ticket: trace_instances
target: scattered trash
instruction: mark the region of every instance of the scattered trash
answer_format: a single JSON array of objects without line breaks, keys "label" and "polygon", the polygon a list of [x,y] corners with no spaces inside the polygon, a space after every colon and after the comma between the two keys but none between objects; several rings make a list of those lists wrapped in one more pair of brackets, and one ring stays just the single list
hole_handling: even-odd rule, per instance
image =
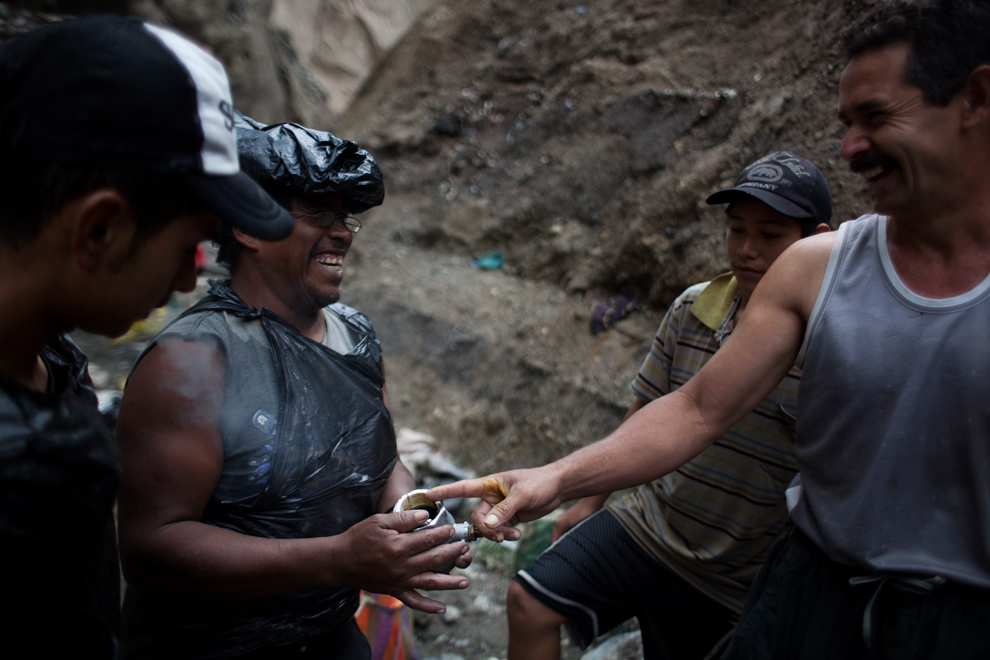
[{"label": "scattered trash", "polygon": [[621,295],[616,298],[611,299],[596,306],[593,312],[590,324],[590,331],[592,335],[596,335],[604,331],[633,312],[641,309],[641,303],[637,296]]},{"label": "scattered trash", "polygon": [[460,609],[456,605],[448,604],[446,610],[442,616],[443,621],[448,624],[454,624],[460,617],[461,613]]},{"label": "scattered trash", "polygon": [[98,402],[98,407],[104,421],[112,432],[115,428],[120,406],[120,402],[124,392],[117,390],[98,390],[96,394]]},{"label": "scattered trash", "polygon": [[609,638],[596,647],[583,655],[580,660],[643,660],[644,656],[643,652],[641,632],[637,631],[619,634]]},{"label": "scattered trash", "polygon": [[518,541],[504,541],[500,544],[486,539],[480,539],[473,548],[474,562],[488,569],[503,569],[513,567],[515,563],[515,555],[518,548]]},{"label": "scattered trash", "polygon": [[111,376],[107,371],[96,364],[90,363],[88,366],[88,371],[94,387],[97,390],[104,390],[109,388]]},{"label": "scattered trash", "polygon": [[474,611],[489,615],[495,613],[497,611],[505,608],[499,608],[493,605],[492,601],[484,594],[478,594],[471,603],[470,609]]},{"label": "scattered trash", "polygon": [[485,253],[474,260],[468,261],[472,268],[485,270],[498,270],[502,268],[504,264],[504,254],[498,250]]},{"label": "scattered trash", "polygon": [[152,336],[156,335],[165,327],[168,313],[166,307],[161,307],[153,310],[148,318],[139,320],[134,323],[125,334],[112,340],[111,345],[116,346],[125,345],[134,341],[141,336]]},{"label": "scattered trash", "polygon": [[[445,484],[475,477],[475,473],[461,468],[443,455],[436,440],[433,436],[406,428],[399,428],[396,439],[397,447],[400,458],[411,474],[418,487],[429,489]],[[464,505],[464,498],[453,498],[445,501],[445,508],[457,517]]]},{"label": "scattered trash", "polygon": [[414,644],[414,637],[411,626],[411,614],[409,608],[397,599],[389,595],[368,593],[361,591],[360,604],[355,616],[358,627],[366,637],[372,648],[372,660],[418,660]]},{"label": "scattered trash", "polygon": [[521,537],[518,542],[518,546],[514,560],[514,566],[516,570],[523,570],[531,565],[551,544],[552,532],[557,519],[564,509],[558,509],[542,518],[520,525]]},{"label": "scattered trash", "polygon": [[202,244],[197,244],[194,258],[196,271],[197,275],[203,272],[207,264],[207,257]]},{"label": "scattered trash", "polygon": [[579,14],[584,14],[587,12],[587,8],[585,5],[581,5],[576,7],[575,11]]}]

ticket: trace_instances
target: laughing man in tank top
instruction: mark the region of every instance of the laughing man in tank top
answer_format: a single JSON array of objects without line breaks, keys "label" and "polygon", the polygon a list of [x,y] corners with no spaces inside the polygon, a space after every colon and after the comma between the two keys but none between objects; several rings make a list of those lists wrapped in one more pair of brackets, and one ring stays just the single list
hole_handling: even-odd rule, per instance
[{"label": "laughing man in tank top", "polygon": [[484,500],[474,515],[488,533],[516,537],[510,525],[545,515],[567,500],[644,483],[674,470],[698,454],[768,395],[793,364],[803,368],[795,451],[801,478],[788,493],[795,528],[776,543],[753,587],[726,658],[986,658],[990,653],[990,360],[990,39],[990,5],[974,0],[892,1],[845,37],[847,64],[840,82],[839,118],[847,128],[840,155],[868,182],[876,213],[842,225],[839,231],[801,239],[779,257],[754,292],[742,322],[710,362],[682,388],[647,405],[609,437],[545,467],[504,473],[434,489],[433,497],[480,496]]}]

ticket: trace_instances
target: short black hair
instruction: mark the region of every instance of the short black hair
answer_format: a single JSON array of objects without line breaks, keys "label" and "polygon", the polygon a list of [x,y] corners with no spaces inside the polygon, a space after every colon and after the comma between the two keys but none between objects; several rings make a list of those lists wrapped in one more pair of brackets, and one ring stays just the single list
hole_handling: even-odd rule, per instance
[{"label": "short black hair", "polygon": [[187,187],[178,175],[141,174],[95,170],[91,168],[46,162],[2,154],[0,169],[0,241],[16,250],[29,243],[37,237],[50,219],[72,199],[97,190],[108,188],[118,191],[127,201],[134,213],[137,229],[136,244],[156,233],[181,214],[201,211],[206,207]]},{"label": "short black hair", "polygon": [[[225,265],[232,274],[237,264],[237,259],[241,246],[234,236],[232,228],[229,223],[223,221],[213,241],[214,245],[217,249],[216,261],[220,264]],[[290,210],[292,196],[288,192],[258,183],[272,198],[278,204],[286,210]]]},{"label": "short black hair", "polygon": [[845,56],[848,61],[865,52],[904,42],[909,43],[912,47],[907,66],[907,82],[920,88],[927,103],[944,108],[961,88],[969,74],[980,64],[990,64],[990,4],[984,0],[892,0],[888,5],[865,19],[846,33],[843,38]]}]

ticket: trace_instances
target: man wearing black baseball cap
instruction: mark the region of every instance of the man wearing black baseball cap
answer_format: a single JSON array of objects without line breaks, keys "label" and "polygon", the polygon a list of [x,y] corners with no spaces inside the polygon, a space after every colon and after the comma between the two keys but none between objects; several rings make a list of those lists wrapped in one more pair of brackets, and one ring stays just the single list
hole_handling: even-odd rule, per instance
[{"label": "man wearing black baseball cap", "polygon": [[[730,631],[772,542],[789,522],[784,491],[797,470],[793,450],[799,369],[794,368],[756,409],[723,434],[717,443],[673,473],[639,487],[636,492],[600,511],[610,493],[584,498],[558,518],[553,534],[561,539],[532,565],[518,573],[508,592],[509,660],[559,657],[561,623],[582,647],[634,615],[639,621],[646,657],[701,659]],[[780,254],[803,237],[828,231],[832,211],[831,196],[823,176],[811,162],[781,150],[761,158],[741,171],[734,186],[708,196],[708,204],[726,204],[728,273],[688,288],[675,300],[659,327],[652,347],[631,386],[635,397],[626,419],[655,399],[667,396],[691,379],[723,346],[746,313],[754,289]]]},{"label": "man wearing black baseball cap", "polygon": [[0,628],[39,656],[115,657],[119,624],[119,572],[112,509],[120,478],[120,460],[111,435],[100,419],[85,357],[65,334],[75,328],[113,336],[166,302],[174,290],[191,290],[195,284],[193,255],[197,243],[214,235],[221,217],[246,233],[274,241],[291,231],[292,219],[239,170],[229,87],[222,65],[193,43],[173,32],[128,18],[99,17],[56,23],[8,42],[0,52],[0,555],[7,570],[3,592],[9,607]]},{"label": "man wearing black baseball cap", "polygon": [[761,158],[748,166],[740,173],[733,188],[721,190],[709,196],[706,200],[709,205],[729,203],[748,197],[761,201],[772,209],[799,222],[805,235],[813,234],[819,225],[829,223],[832,213],[831,195],[824,177],[814,164],[788,151],[778,151]]}]

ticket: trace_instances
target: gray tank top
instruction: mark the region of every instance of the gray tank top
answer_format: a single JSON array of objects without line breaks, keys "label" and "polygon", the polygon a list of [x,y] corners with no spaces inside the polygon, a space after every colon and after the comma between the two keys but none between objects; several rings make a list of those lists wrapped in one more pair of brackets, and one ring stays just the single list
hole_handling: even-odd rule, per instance
[{"label": "gray tank top", "polygon": [[796,364],[804,368],[799,401],[796,451],[802,489],[791,515],[796,525],[834,561],[869,571],[937,575],[973,586],[990,588],[990,307],[990,276],[966,294],[946,299],[928,299],[911,292],[897,277],[886,244],[886,217],[871,215],[841,225]]}]

